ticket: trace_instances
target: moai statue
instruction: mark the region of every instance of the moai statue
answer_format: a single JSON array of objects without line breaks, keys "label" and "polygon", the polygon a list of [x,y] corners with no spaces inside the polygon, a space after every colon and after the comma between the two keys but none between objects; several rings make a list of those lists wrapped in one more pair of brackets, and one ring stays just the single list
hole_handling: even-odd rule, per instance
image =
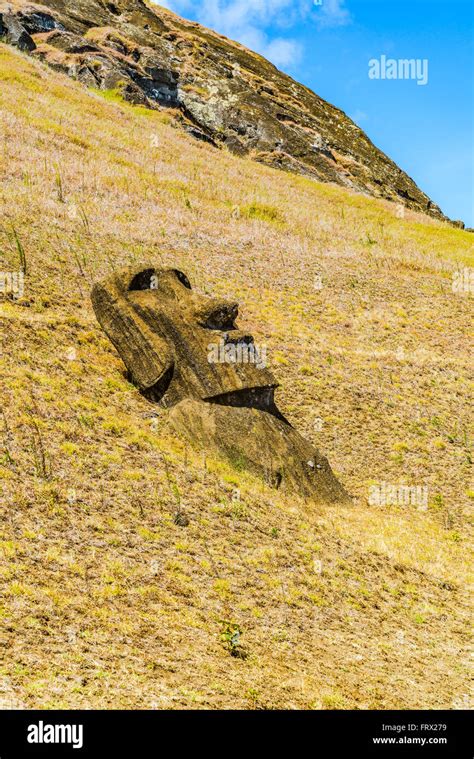
[{"label": "moai statue", "polygon": [[169,409],[169,423],[174,430],[194,446],[239,464],[266,480],[273,487],[314,501],[329,502],[350,502],[349,497],[333,473],[326,458],[293,428],[276,406],[274,394],[278,384],[266,366],[265,351],[257,350],[252,336],[240,331],[235,323],[238,313],[238,303],[204,297],[194,292],[186,275],[175,269],[149,268],[127,268],[96,284],[92,291],[92,302],[98,321],[116,348],[128,371],[130,378],[148,400]]}]

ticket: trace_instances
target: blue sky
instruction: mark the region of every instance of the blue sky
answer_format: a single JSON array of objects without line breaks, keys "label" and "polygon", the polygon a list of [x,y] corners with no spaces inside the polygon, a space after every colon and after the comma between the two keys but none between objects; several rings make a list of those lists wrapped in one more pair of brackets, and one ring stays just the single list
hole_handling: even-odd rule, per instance
[{"label": "blue sky", "polygon": [[[344,111],[361,126],[375,144],[405,170],[448,216],[465,221],[467,226],[474,226],[474,163],[473,0],[161,0],[159,4],[241,42],[264,55],[280,68]],[[412,79],[369,79],[369,60],[388,58],[427,60],[428,82],[423,85]]]}]

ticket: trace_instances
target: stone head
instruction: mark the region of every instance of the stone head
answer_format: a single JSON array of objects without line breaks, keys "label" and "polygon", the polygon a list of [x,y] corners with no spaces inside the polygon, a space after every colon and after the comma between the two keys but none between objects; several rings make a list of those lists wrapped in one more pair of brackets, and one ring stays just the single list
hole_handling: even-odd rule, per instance
[{"label": "stone head", "polygon": [[273,393],[277,384],[256,347],[252,336],[240,331],[237,326],[238,306],[236,302],[207,297],[194,292],[186,274],[176,269],[148,266],[121,270],[93,287],[92,302],[98,321],[118,351],[133,381],[148,398],[172,406],[186,398],[240,406],[248,405],[269,410],[273,407]]}]

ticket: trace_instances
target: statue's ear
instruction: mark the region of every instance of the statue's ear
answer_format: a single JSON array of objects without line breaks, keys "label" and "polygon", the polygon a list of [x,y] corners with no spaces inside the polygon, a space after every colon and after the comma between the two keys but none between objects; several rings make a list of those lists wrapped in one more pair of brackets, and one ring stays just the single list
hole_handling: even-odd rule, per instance
[{"label": "statue's ear", "polygon": [[116,280],[111,279],[105,282],[95,284],[91,294],[92,304],[97,318],[101,326],[115,347],[131,375],[134,382],[142,390],[146,390],[154,386],[173,365],[173,355],[171,350],[164,340],[150,330],[146,323],[140,318],[126,297]]}]

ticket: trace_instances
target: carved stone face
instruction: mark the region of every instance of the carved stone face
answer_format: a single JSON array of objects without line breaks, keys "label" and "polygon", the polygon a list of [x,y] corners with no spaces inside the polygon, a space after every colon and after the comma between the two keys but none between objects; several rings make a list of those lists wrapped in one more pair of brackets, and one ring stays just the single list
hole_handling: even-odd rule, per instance
[{"label": "carved stone face", "polygon": [[92,293],[93,306],[99,322],[121,356],[133,380],[149,399],[171,407],[168,420],[173,432],[191,443],[241,465],[263,478],[272,486],[314,500],[329,502],[347,502],[349,497],[334,475],[327,460],[289,424],[275,405],[274,390],[277,384],[256,350],[251,336],[238,330],[235,323],[239,308],[235,303],[200,296],[193,292],[186,276],[178,270],[150,267],[138,269],[129,268],[94,286]]},{"label": "carved stone face", "polygon": [[175,269],[164,269],[151,267],[137,269],[129,268],[94,286],[92,294],[93,307],[99,322],[118,351],[134,382],[150,399],[162,401],[163,405],[172,406],[186,398],[197,399],[234,406],[250,406],[276,412],[273,399],[276,382],[255,346],[252,336],[238,330],[235,322],[238,312],[238,303],[204,297],[194,293],[185,274]]}]

